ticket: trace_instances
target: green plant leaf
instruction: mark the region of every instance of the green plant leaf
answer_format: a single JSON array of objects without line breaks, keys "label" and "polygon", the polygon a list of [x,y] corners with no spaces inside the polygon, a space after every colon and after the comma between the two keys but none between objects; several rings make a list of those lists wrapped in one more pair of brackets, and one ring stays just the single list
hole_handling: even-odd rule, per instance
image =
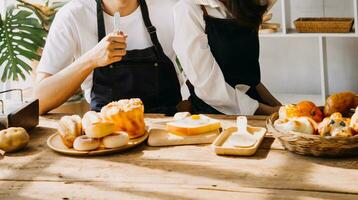
[{"label": "green plant leaf", "polygon": [[42,27],[40,23],[36,18],[32,17],[32,12],[25,10],[14,9],[14,6],[6,10],[5,19],[0,18],[0,66],[5,67],[1,77],[1,81],[13,80],[16,81],[20,78],[24,80],[26,78],[25,74],[29,74],[32,69],[26,62],[30,60],[39,60],[38,50],[44,46],[47,33]]}]

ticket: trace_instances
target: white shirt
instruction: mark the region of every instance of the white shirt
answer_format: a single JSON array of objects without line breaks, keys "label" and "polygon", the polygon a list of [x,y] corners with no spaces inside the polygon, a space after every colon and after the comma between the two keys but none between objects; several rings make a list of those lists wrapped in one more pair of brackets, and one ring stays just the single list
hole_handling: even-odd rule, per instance
[{"label": "white shirt", "polygon": [[174,12],[174,21],[175,33],[173,47],[179,59],[186,76],[194,86],[196,95],[208,104],[217,110],[225,114],[242,115],[250,115],[254,114],[258,107],[259,103],[245,94],[248,90],[250,86],[242,85],[238,85],[234,88],[227,84],[225,80],[222,72],[219,66],[211,52],[208,42],[208,38],[205,32],[205,22],[203,18],[203,12],[199,5],[204,5],[209,15],[218,18],[228,18],[228,13],[225,6],[218,0],[181,0],[175,5]]},{"label": "white shirt", "polygon": [[[72,63],[76,59],[94,47],[98,42],[96,0],[73,0],[68,3],[57,13],[47,38],[46,43],[37,71],[52,74],[57,73]],[[176,64],[175,60],[176,56],[172,47],[174,34],[173,19],[173,8],[177,0],[147,0],[150,18],[153,24],[157,29],[158,38],[166,55]],[[142,49],[152,46],[151,40],[144,23],[140,7],[132,13],[120,19],[120,30],[128,35],[127,42],[127,50]],[[85,92],[85,96],[88,102],[90,101],[90,93],[92,86],[92,74],[87,77],[81,86]],[[114,31],[113,17],[104,12],[104,19],[107,34]]]}]

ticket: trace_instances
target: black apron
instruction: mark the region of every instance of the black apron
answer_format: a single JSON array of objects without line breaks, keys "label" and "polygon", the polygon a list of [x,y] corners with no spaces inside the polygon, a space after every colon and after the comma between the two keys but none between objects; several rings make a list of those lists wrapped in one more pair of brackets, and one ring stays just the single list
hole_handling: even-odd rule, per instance
[{"label": "black apron", "polygon": [[[212,53],[222,71],[226,82],[233,88],[238,84],[244,84],[250,86],[249,92],[245,93],[252,98],[261,101],[261,99],[255,87],[260,83],[261,76],[260,74],[259,53],[260,49],[259,44],[258,29],[247,26],[241,25],[233,19],[220,19],[209,16],[204,6],[201,7],[204,13],[204,19],[206,23],[206,33],[208,37],[208,42]],[[192,105],[192,112],[195,113],[218,114],[223,114],[212,107],[196,96],[193,85],[188,80],[187,83],[191,95],[189,99]]]},{"label": "black apron", "polygon": [[[175,68],[171,60],[165,54],[157,37],[156,29],[152,24],[149,17],[148,8],[145,0],[140,0],[140,6],[144,22],[150,36],[153,46],[145,49],[127,51],[127,55],[123,57],[122,61],[113,64],[105,67],[95,68],[93,75],[93,85],[91,93],[91,109],[99,112],[101,108],[112,101],[116,101],[121,99],[136,98],[142,99],[145,108],[145,112],[150,113],[157,113],[174,114],[176,111],[176,106],[182,99],[180,92],[180,87]],[[106,36],[102,5],[102,0],[96,0],[97,4],[98,42]]]}]

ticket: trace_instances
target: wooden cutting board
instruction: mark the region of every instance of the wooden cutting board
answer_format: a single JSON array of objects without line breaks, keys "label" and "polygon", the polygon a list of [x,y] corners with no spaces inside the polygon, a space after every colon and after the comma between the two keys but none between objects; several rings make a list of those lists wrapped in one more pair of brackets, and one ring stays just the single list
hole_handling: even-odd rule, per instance
[{"label": "wooden cutting board", "polygon": [[154,128],[149,131],[148,145],[151,146],[172,146],[183,145],[204,144],[211,144],[216,138],[220,133],[220,131],[219,130],[205,134],[192,136],[181,136],[170,133],[164,129]]}]

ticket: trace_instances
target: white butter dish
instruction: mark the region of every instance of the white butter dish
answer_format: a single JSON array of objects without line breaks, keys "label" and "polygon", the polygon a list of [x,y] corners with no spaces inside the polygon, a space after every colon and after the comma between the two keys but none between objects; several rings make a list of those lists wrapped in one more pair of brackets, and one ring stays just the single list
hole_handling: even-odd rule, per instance
[{"label": "white butter dish", "polygon": [[262,142],[264,138],[266,133],[266,129],[264,128],[256,127],[252,127],[248,126],[247,129],[248,133],[252,134],[256,139],[256,143],[253,145],[249,147],[238,147],[231,144],[233,143],[229,141],[231,136],[236,133],[238,129],[236,127],[232,127],[225,130],[220,134],[212,144],[212,148],[214,152],[218,155],[231,155],[246,156],[250,156],[254,155]]}]

